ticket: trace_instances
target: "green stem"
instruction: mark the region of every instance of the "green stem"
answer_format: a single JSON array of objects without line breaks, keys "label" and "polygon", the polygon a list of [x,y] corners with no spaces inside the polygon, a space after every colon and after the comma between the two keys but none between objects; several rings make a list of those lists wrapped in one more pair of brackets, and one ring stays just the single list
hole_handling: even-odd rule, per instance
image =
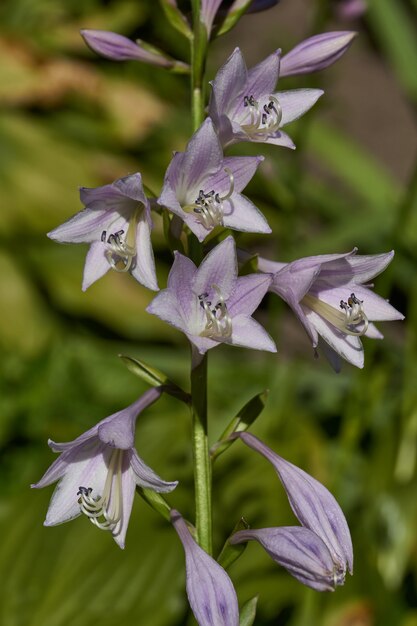
[{"label": "green stem", "polygon": [[191,104],[192,110],[193,130],[196,131],[203,121],[204,117],[205,95],[205,91],[204,87],[205,81],[205,72],[207,49],[208,40],[207,39],[207,31],[205,26],[200,19],[200,0],[193,0],[193,37],[191,41],[191,62],[192,66],[191,77]]},{"label": "green stem", "polygon": [[[194,474],[196,510],[196,523],[197,539],[200,546],[210,554],[212,554],[212,523],[211,500],[211,463],[209,453],[207,426],[207,355],[197,355],[193,346],[191,378],[192,412],[193,442]],[[199,362],[196,364],[197,358]]]}]

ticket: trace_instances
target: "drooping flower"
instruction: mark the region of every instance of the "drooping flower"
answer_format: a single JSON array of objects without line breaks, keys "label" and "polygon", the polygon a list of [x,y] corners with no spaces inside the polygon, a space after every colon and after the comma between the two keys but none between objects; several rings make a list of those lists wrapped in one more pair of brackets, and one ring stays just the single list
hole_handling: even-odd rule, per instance
[{"label": "drooping flower", "polygon": [[282,127],[300,117],[312,107],[323,93],[321,89],[299,89],[279,92],[275,92],[280,70],[280,49],[248,71],[240,49],[236,48],[225,64],[221,67],[212,83],[212,91],[209,107],[209,112],[217,131],[223,147],[240,141],[252,141],[269,143],[294,148],[294,144],[288,135],[282,131]]},{"label": "drooping flower", "polygon": [[321,336],[333,351],[355,366],[364,367],[364,352],[360,337],[365,336],[377,339],[384,338],[372,321],[383,321],[400,320],[405,317],[385,300],[371,290],[372,285],[366,283],[383,271],[393,258],[394,252],[375,255],[357,255],[355,248],[351,253],[322,255],[303,258],[289,263],[279,263],[260,258],[258,264],[260,271],[274,274],[270,290],[277,294],[289,304],[303,325],[315,349]]},{"label": "drooping flower", "polygon": [[185,333],[200,355],[222,343],[275,352],[277,347],[262,326],[251,317],[268,289],[271,279],[268,275],[254,274],[238,277],[234,237],[229,236],[212,250],[197,268],[190,259],[177,252],[168,279],[168,287],[157,294],[146,310],[154,314]]},{"label": "drooping flower", "polygon": [[180,217],[202,242],[213,228],[220,225],[239,231],[270,233],[271,230],[263,216],[251,201],[240,193],[250,181],[263,157],[224,157],[223,152],[211,120],[208,117],[191,139],[185,152],[176,152],[166,172],[163,189],[158,202]]},{"label": "drooping flower", "polygon": [[117,180],[110,184],[96,188],[80,188],[80,196],[85,208],[67,221],[47,234],[49,238],[64,243],[91,243],[90,248],[86,258],[82,288],[84,290],[101,277],[111,268],[119,272],[129,272],[139,282],[149,289],[158,290],[153,252],[151,242],[151,231],[152,225],[149,202],[143,190],[141,175],[137,173]]},{"label": "drooping flower", "polygon": [[357,33],[350,31],[335,31],[333,32],[328,32],[313,36],[301,42],[281,58],[280,73],[280,77],[306,74],[322,70],[336,62],[349,48]]},{"label": "drooping flower", "polygon": [[53,451],[61,453],[59,458],[52,464],[38,483],[31,485],[35,488],[41,488],[59,481],[52,497],[44,524],[49,527],[66,522],[82,514],[86,515],[94,525],[101,529],[110,531],[117,544],[124,549],[126,532],[131,512],[136,485],[163,493],[172,491],[178,482],[165,482],[139,457],[134,446],[135,423],[138,415],[160,397],[163,388],[154,387],[149,390],[130,406],[106,418],[71,442],[63,443],[47,442]]},{"label": "drooping flower", "polygon": [[187,65],[170,57],[164,53],[153,48],[150,50],[139,39],[136,43],[124,36],[110,31],[87,29],[80,30],[82,36],[89,47],[98,54],[106,58],[116,61],[121,61],[134,60],[170,69],[184,70],[189,69]]},{"label": "drooping flower", "polygon": [[240,531],[232,537],[231,542],[236,543],[250,539],[258,540],[274,558],[300,580],[306,584],[320,590],[330,589],[344,583],[346,571],[353,572],[353,549],[349,530],[344,514],[332,494],[319,482],[307,473],[278,455],[251,433],[242,432],[234,436],[240,438],[247,445],[262,455],[273,465],[287,494],[291,508],[307,533],[292,527],[284,528]]},{"label": "drooping flower", "polygon": [[232,583],[226,571],[196,543],[191,535],[183,518],[176,510],[171,510],[171,519],[174,527],[183,545],[186,559],[186,585],[189,602],[199,626],[239,626],[239,614],[237,597]]}]

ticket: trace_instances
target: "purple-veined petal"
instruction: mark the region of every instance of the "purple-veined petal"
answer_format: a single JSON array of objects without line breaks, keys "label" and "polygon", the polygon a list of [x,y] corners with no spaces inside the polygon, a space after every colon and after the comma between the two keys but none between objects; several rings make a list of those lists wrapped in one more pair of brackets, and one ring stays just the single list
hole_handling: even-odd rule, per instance
[{"label": "purple-veined petal", "polygon": [[175,489],[178,484],[178,481],[167,482],[161,478],[148,466],[144,462],[138,455],[135,449],[131,449],[129,455],[130,465],[134,473],[134,479],[136,484],[142,487],[151,489],[159,493],[168,493]]},{"label": "purple-veined petal", "polygon": [[370,323],[368,327],[367,331],[365,334],[366,337],[374,339],[383,339],[384,337],[383,335],[377,328],[374,324]]},{"label": "purple-veined petal", "polygon": [[242,313],[248,315],[252,315],[259,305],[268,290],[272,280],[272,276],[259,274],[251,274],[237,278],[234,288],[227,302],[228,312],[232,317]]},{"label": "purple-veined petal", "polygon": [[272,290],[289,303],[289,299],[300,302],[310,289],[315,279],[319,275],[321,264],[311,265],[304,263],[304,258],[287,265],[281,270],[274,275],[272,286]]},{"label": "purple-veined petal", "polygon": [[[115,527],[111,532],[114,539],[121,549],[124,549],[127,529],[132,509],[136,485],[134,478],[134,474],[130,466],[129,461],[128,454],[125,454],[123,460],[121,482],[121,489],[122,511],[121,517]],[[121,496],[114,487],[117,480],[117,476],[113,476],[113,487],[109,502],[109,509],[113,506],[113,499]]]},{"label": "purple-veined petal", "polygon": [[274,561],[275,561],[301,582],[318,591],[333,591],[336,584],[344,584],[344,571],[340,572],[338,577],[330,552],[322,539],[309,529],[301,527],[279,527],[275,528],[252,529],[240,531],[231,537],[230,543],[234,544],[254,540],[258,541]]},{"label": "purple-veined petal", "polygon": [[42,488],[47,486],[53,483],[62,478],[67,469],[67,463],[61,458],[57,458],[47,470],[40,480],[36,483],[31,484],[31,488]]},{"label": "purple-veined petal", "polygon": [[264,216],[254,204],[244,195],[235,193],[230,199],[223,202],[224,211],[223,220],[223,226],[244,232],[255,232],[267,234],[272,232]]},{"label": "purple-veined petal", "polygon": [[105,246],[101,241],[97,241],[92,243],[87,254],[84,269],[82,286],[82,290],[84,291],[104,275],[110,270],[110,264],[105,254],[106,250]]},{"label": "purple-veined petal", "polygon": [[188,332],[187,319],[185,318],[176,294],[170,289],[166,289],[159,292],[151,302],[146,309],[147,312],[157,316],[162,320],[168,323],[183,332]]},{"label": "purple-veined petal", "polygon": [[316,313],[310,310],[305,309],[306,317],[316,330],[319,335],[328,343],[330,347],[347,361],[359,368],[363,368],[364,364],[364,352],[362,344],[359,337],[345,334],[329,323]]},{"label": "purple-veined petal", "polygon": [[161,387],[153,387],[148,390],[132,404],[122,410],[110,415],[99,423],[97,435],[100,441],[114,448],[125,450],[133,448],[134,444],[135,426],[138,415],[146,408],[159,399],[163,391]]},{"label": "purple-veined petal", "polygon": [[288,53],[282,57],[280,75],[281,77],[299,74],[303,74],[317,71],[325,68],[337,61],[347,50],[357,33],[349,31],[336,31],[316,35],[305,40],[296,46]]},{"label": "purple-veined petal", "polygon": [[253,96],[255,100],[260,100],[263,96],[271,94],[274,90],[278,81],[278,77],[280,72],[280,60],[281,50],[277,50],[248,71],[247,82],[246,80],[245,89],[246,93],[244,95]]},{"label": "purple-veined petal", "polygon": [[210,34],[213,22],[222,0],[201,0],[201,13],[200,18],[202,22],[206,25],[208,35]]},{"label": "purple-veined petal", "polygon": [[230,186],[230,176],[225,169],[230,170],[233,176],[233,184],[235,192],[240,193],[250,181],[254,175],[260,163],[265,159],[262,155],[257,157],[228,157],[224,159],[221,165],[221,169],[215,174],[206,180],[204,192],[213,189],[222,196],[229,192]]},{"label": "purple-veined petal", "polygon": [[251,316],[241,314],[233,318],[232,323],[232,335],[228,343],[242,347],[272,352],[276,352],[277,350],[274,342],[265,329],[255,320]]},{"label": "purple-veined petal", "polygon": [[258,257],[258,268],[260,272],[275,274],[285,267],[287,263],[271,261],[267,259],[262,257]]},{"label": "purple-veined petal", "polygon": [[44,525],[51,526],[63,523],[79,516],[81,512],[77,494],[80,486],[91,487],[94,494],[101,494],[107,475],[107,467],[106,460],[109,455],[110,448],[97,440],[87,443],[75,449],[68,461],[70,465],[56,487],[51,499]]},{"label": "purple-veined petal", "polygon": [[215,100],[210,99],[209,110],[211,116],[213,107],[217,112],[217,116],[227,112],[244,87],[247,79],[247,68],[241,52],[239,48],[235,48],[232,54],[223,66],[218,71],[215,78],[211,83]]},{"label": "purple-veined petal", "polygon": [[171,519],[174,527],[183,545],[186,559],[186,585],[189,602],[199,626],[239,626],[239,617],[237,596],[232,583],[226,571],[194,541],[183,518],[177,511],[171,510]]},{"label": "purple-veined petal", "polygon": [[331,285],[326,289],[326,284],[319,280],[311,287],[310,293],[314,296],[338,309],[341,300],[347,301],[353,291],[356,297],[363,302],[363,310],[370,321],[386,321],[401,320],[405,317],[394,308],[391,304],[368,288],[361,285],[352,284],[348,284],[338,287]]},{"label": "purple-veined petal", "polygon": [[291,149],[295,149],[296,147],[290,136],[282,130],[278,130],[273,136],[269,136],[265,141],[265,143],[282,146]]},{"label": "purple-veined petal", "polygon": [[119,34],[109,31],[99,30],[83,29],[81,34],[87,44],[93,51],[106,58],[116,61],[136,60],[163,67],[172,67],[173,62],[165,57],[149,51],[125,37]]},{"label": "purple-veined petal", "polygon": [[214,284],[219,289],[224,299],[227,300],[234,286],[237,275],[237,264],[235,244],[233,237],[229,236],[214,248],[205,258],[202,262],[195,275],[192,286],[193,292],[198,296],[206,292],[212,293]]},{"label": "purple-veined petal", "polygon": [[352,573],[353,563],[353,549],[349,529],[344,514],[332,494],[319,482],[304,471],[282,458],[251,433],[244,432],[238,434],[244,443],[264,456],[274,467],[286,491],[292,509],[297,518],[304,527],[312,531],[323,540],[330,552],[333,562],[346,570],[346,564]]},{"label": "purple-veined petal", "polygon": [[373,255],[358,255],[350,256],[347,260],[354,273],[354,277],[353,282],[359,282],[361,283],[369,281],[384,271],[394,258],[394,251],[389,251],[391,252]]},{"label": "purple-veined petal", "polygon": [[156,291],[159,289],[157,281],[154,257],[152,245],[150,228],[147,220],[146,215],[142,214],[137,224],[136,239],[136,248],[138,252],[135,259],[134,266],[131,270],[132,276],[140,283],[149,289]]},{"label": "purple-veined petal", "polygon": [[197,350],[197,354],[203,355],[210,349],[215,347],[219,345],[219,342],[211,339],[190,333],[186,333],[188,338],[191,343]]},{"label": "purple-veined petal", "polygon": [[[176,300],[175,308],[180,314],[183,320],[182,327],[186,329],[186,320],[190,320],[195,312],[196,301],[196,297],[192,289],[192,284],[197,268],[191,260],[177,251],[174,252],[174,262],[168,277],[168,288],[174,296]],[[167,301],[170,306],[172,301]]]},{"label": "purple-veined petal", "polygon": [[[157,201],[159,205],[167,208],[176,215],[177,215],[184,220],[186,215],[183,210],[177,197],[175,190],[170,181],[166,177],[162,191],[160,196]],[[185,198],[182,202],[186,203]]]},{"label": "purple-veined petal", "polygon": [[295,90],[284,91],[273,94],[278,100],[282,109],[282,118],[279,126],[284,126],[289,123],[296,120],[307,112],[317,101],[324,93],[322,89],[293,89]]},{"label": "purple-veined petal", "polygon": [[118,215],[110,215],[108,210],[86,208],[79,212],[68,220],[47,234],[50,239],[63,243],[91,243],[100,239],[101,232],[106,228],[108,223]]},{"label": "purple-veined petal", "polygon": [[149,207],[149,202],[145,194],[143,189],[142,178],[140,173],[135,173],[135,174],[126,176],[119,179],[113,183],[113,187],[117,189],[121,194],[142,204],[146,207]]}]

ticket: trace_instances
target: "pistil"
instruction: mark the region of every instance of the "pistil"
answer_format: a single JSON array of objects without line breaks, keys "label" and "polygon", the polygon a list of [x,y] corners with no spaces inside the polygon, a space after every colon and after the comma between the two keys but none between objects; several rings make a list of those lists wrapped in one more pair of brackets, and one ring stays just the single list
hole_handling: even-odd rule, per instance
[{"label": "pistil", "polygon": [[105,485],[101,496],[94,496],[92,487],[86,487],[80,486],[77,495],[80,497],[78,501],[82,512],[87,516],[94,525],[103,530],[108,530],[113,531],[120,520],[122,516],[122,470],[123,450],[115,449],[111,455]]},{"label": "pistil", "polygon": [[[243,101],[244,107],[248,107],[249,122],[240,124],[243,131],[253,140],[263,141],[268,137],[274,134],[278,131],[282,118],[282,108],[278,99],[270,94],[268,103],[263,105],[261,110],[258,103],[251,94],[251,96],[245,96]],[[245,121],[247,118],[247,114],[245,114]]]},{"label": "pistil", "polygon": [[[340,300],[340,310],[337,309],[325,302],[309,294],[305,295],[301,303],[318,314],[332,325],[345,334],[355,336],[362,336],[366,334],[369,326],[369,321],[363,309],[363,302],[356,297],[353,292],[347,300],[348,301]],[[363,326],[359,330],[358,326]]]},{"label": "pistil", "polygon": [[205,292],[197,297],[206,315],[206,324],[204,329],[200,334],[200,336],[209,338],[214,340],[221,341],[230,338],[232,334],[232,321],[227,309],[227,306],[222,295],[220,290],[217,285],[212,285],[212,289],[216,292],[218,298],[217,303],[213,306],[211,301],[208,300],[209,294]]}]

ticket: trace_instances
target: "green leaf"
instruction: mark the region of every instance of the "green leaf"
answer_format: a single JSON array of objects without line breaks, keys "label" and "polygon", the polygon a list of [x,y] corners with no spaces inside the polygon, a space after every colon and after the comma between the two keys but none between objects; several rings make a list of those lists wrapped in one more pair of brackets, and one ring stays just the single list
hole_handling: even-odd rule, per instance
[{"label": "green leaf", "polygon": [[[243,553],[246,549],[247,543],[241,543],[234,545],[230,544],[228,538],[223,547],[221,551],[217,560],[222,567],[227,570]],[[249,526],[243,516],[235,526],[230,536],[241,530],[245,530],[249,528]]]},{"label": "green leaf", "polygon": [[130,371],[151,386],[164,386],[164,392],[177,398],[190,405],[191,399],[189,395],[167,377],[164,373],[157,369],[138,359],[133,358],[126,355],[119,355],[123,362]]},{"label": "green leaf", "polygon": [[236,0],[230,8],[224,20],[218,29],[214,33],[216,37],[220,36],[230,31],[244,14],[253,0]]},{"label": "green leaf", "polygon": [[231,421],[222,434],[218,442],[213,445],[210,451],[211,456],[213,461],[228,448],[232,445],[233,441],[228,440],[228,439],[232,433],[246,431],[249,427],[258,417],[264,408],[269,393],[268,389],[256,395],[248,402],[244,406]]},{"label": "green leaf", "polygon": [[390,0],[374,0],[370,3],[369,12],[369,21],[387,56],[391,61],[397,72],[400,81],[414,99],[417,100],[417,31],[415,21],[411,20],[408,10],[403,3]]},{"label": "green leaf", "polygon": [[188,22],[186,18],[179,9],[177,5],[176,0],[160,0],[160,3],[167,19],[173,27],[182,34],[189,39],[191,39],[193,35],[190,27]]},{"label": "green leaf", "polygon": [[141,487],[137,487],[136,490],[139,495],[147,502],[152,509],[161,514],[163,518],[170,522],[170,512],[171,508],[161,495],[152,489],[145,488]]},{"label": "green leaf", "polygon": [[257,595],[252,598],[245,603],[242,608],[240,612],[240,616],[239,623],[240,626],[253,626],[255,620],[256,614],[257,604],[259,596]]}]

